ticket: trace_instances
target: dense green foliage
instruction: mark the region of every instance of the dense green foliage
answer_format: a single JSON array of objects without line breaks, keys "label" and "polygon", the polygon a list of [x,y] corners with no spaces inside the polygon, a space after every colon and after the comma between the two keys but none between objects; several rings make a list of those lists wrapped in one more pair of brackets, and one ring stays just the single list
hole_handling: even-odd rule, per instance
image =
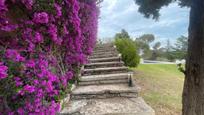
[{"label": "dense green foliage", "polygon": [[167,6],[171,3],[174,2],[178,2],[181,7],[186,6],[190,6],[190,4],[192,0],[155,0],[157,1],[151,0],[134,0],[137,5],[138,3],[139,7],[138,11],[143,14],[144,14],[145,17],[150,18],[150,17],[154,19],[158,19],[160,15],[159,10],[160,12],[160,10],[163,6]]},{"label": "dense green foliage", "polygon": [[[148,59],[155,60],[160,56],[161,48],[161,43],[159,42],[154,43],[155,41],[155,36],[152,34],[145,34],[135,39],[135,43],[138,48],[138,52],[142,53],[141,54],[141,57],[144,59]],[[153,47],[150,46],[153,45]]]},{"label": "dense green foliage", "polygon": [[[133,40],[129,38],[120,38],[119,36],[119,39],[116,35],[115,40],[115,44],[117,48],[117,49],[122,55],[122,60],[124,61],[125,65],[131,67],[135,67],[139,64],[140,60],[140,58],[137,52],[137,48]],[[121,36],[123,35],[119,35],[119,33],[117,35]],[[123,30],[122,33],[120,34],[123,34]]]},{"label": "dense green foliage", "polygon": [[188,43],[188,38],[184,36],[182,36],[178,38],[175,44],[175,47],[173,47],[174,52],[175,50],[175,55],[176,55],[178,59],[185,59],[187,55]]},{"label": "dense green foliage", "polygon": [[169,39],[168,39],[166,43],[166,46],[162,46],[160,42],[155,42],[155,38],[156,39],[153,34],[145,34],[141,36],[140,37],[135,39],[135,43],[138,49],[138,52],[141,52],[141,57],[144,59],[156,60],[161,61],[174,61],[178,59],[185,59],[186,57],[188,45],[188,38],[184,36],[182,36],[176,39],[176,42],[173,44],[172,45]]},{"label": "dense green foliage", "polygon": [[168,39],[167,44],[165,48],[165,52],[162,52],[166,54],[162,55],[169,60],[172,61],[178,59],[186,59],[187,54],[188,42],[188,38],[184,36],[182,36],[178,38],[177,39],[174,45],[171,45],[170,41]]}]

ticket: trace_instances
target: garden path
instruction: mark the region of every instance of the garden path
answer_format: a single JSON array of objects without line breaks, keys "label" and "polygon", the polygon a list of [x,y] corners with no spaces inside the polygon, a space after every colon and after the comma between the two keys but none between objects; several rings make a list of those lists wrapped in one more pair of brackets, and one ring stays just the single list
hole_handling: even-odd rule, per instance
[{"label": "garden path", "polygon": [[155,115],[154,110],[149,106],[148,106],[142,98],[138,96],[138,92],[140,88],[135,84],[134,85],[133,81],[131,77],[133,74],[128,71],[128,67],[125,67],[123,61],[122,63],[121,57],[117,51],[113,44],[101,44],[97,45],[93,53],[89,58],[89,64],[84,65],[84,69],[82,69],[83,72],[81,77],[79,78],[79,82],[77,86],[71,93],[69,102],[65,104],[64,108],[60,114],[75,115],[108,115],[112,114],[117,115]]}]

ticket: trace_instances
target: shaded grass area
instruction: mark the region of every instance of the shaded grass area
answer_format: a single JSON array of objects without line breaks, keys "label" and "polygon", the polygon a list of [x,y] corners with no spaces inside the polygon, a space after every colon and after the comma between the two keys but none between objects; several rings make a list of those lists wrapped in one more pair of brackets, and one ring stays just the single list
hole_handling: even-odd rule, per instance
[{"label": "shaded grass area", "polygon": [[184,76],[181,72],[179,72],[176,66],[177,65],[167,64],[145,64],[143,65],[139,65],[139,67],[137,68],[130,68],[135,71],[134,79],[135,77],[137,83],[141,86],[142,90],[140,94],[145,100],[149,105],[153,107],[156,113],[156,115],[181,115],[182,103],[181,105],[182,97],[182,92],[183,88]]}]

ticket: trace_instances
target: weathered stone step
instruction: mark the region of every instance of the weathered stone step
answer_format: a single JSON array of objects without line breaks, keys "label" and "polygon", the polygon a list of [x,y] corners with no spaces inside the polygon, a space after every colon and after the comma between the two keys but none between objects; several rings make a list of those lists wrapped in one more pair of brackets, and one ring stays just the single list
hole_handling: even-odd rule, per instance
[{"label": "weathered stone step", "polygon": [[108,54],[104,55],[105,54],[99,55],[93,55],[89,57],[89,59],[102,58],[115,57],[117,57],[119,55],[115,53],[114,54],[110,53],[112,54]]},{"label": "weathered stone step", "polygon": [[124,65],[124,63],[122,62],[101,62],[97,63],[93,63],[87,64],[83,67],[86,69],[91,69],[98,68],[111,67],[120,67]]},{"label": "weathered stone step", "polygon": [[88,69],[84,69],[82,76],[83,74],[83,76],[94,75],[106,74],[117,73],[121,73],[128,72],[128,67],[108,67],[106,68],[102,68]]},{"label": "weathered stone step", "polygon": [[105,80],[91,81],[84,81],[82,82],[83,81],[79,82],[78,86],[79,85],[80,86],[93,85],[98,85],[111,84],[127,84],[128,82],[128,78],[123,78],[125,79],[121,79],[115,80],[117,79],[111,80]]},{"label": "weathered stone step", "polygon": [[95,85],[83,86],[79,86],[74,90],[73,91],[71,94],[71,99],[77,100],[80,99],[91,99],[96,98],[98,99],[107,98],[120,97],[133,98],[138,96],[138,89],[140,88],[136,87],[129,87],[128,84],[111,84],[107,85]]},{"label": "weathered stone step", "polygon": [[117,84],[122,83],[126,84],[125,83],[127,84],[128,82],[129,74],[127,73],[116,73],[118,74],[113,74],[101,75],[97,75],[83,76],[79,79],[80,83],[79,81],[79,85],[96,85],[111,84]]},{"label": "weathered stone step", "polygon": [[96,53],[100,53],[103,52],[101,53],[108,52],[116,52],[118,51],[114,48],[109,48],[105,49],[95,50],[93,51],[94,55]]},{"label": "weathered stone step", "polygon": [[84,82],[82,81],[91,81],[106,80],[114,80],[121,79],[125,79],[129,77],[129,73],[116,73],[112,74],[101,75],[97,75],[83,76],[79,79],[81,80],[80,81]]},{"label": "weathered stone step", "polygon": [[110,47],[106,47],[100,48],[96,48],[92,51],[105,51],[112,50],[116,50],[116,47],[112,46]]},{"label": "weathered stone step", "polygon": [[102,47],[94,48],[94,51],[107,49],[113,49],[115,47],[111,46],[107,46],[109,47]]},{"label": "weathered stone step", "polygon": [[114,44],[101,44],[103,45],[97,44],[95,48],[96,49],[102,49],[110,47],[114,47]]},{"label": "weathered stone step", "polygon": [[116,62],[120,62],[121,61],[121,57],[117,56],[119,57],[113,57],[103,58],[89,59],[89,62],[92,63],[105,62],[114,62],[112,61]]},{"label": "weathered stone step", "polygon": [[[90,57],[100,58],[104,58],[102,57],[107,58],[109,57],[107,56],[112,57],[116,57],[120,54],[116,53],[107,53],[103,54],[91,55]],[[92,58],[92,59],[93,59],[94,58]]]},{"label": "weathered stone step", "polygon": [[117,98],[99,99],[93,99],[73,100],[69,102],[61,112],[60,115],[155,115],[155,113],[153,109],[148,105],[145,102],[141,97],[135,98],[131,98],[115,97]]},{"label": "weathered stone step", "polygon": [[92,54],[92,56],[103,55],[114,54],[118,54],[118,52],[116,51],[106,51],[104,52],[96,52]]},{"label": "weathered stone step", "polygon": [[115,48],[108,48],[106,49],[98,49],[93,51],[93,53],[103,52],[110,51],[114,51],[112,52],[117,51]]}]

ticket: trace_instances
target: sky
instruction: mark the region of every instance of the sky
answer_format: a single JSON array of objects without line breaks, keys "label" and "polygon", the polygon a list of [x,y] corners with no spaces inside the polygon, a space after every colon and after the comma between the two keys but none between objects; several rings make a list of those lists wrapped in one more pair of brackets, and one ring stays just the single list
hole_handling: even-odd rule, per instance
[{"label": "sky", "polygon": [[178,3],[173,3],[166,7],[163,7],[160,12],[161,15],[158,21],[151,19],[144,18],[144,16],[138,12],[138,8],[139,6],[134,3],[134,0],[104,0],[101,4],[100,15],[99,22],[98,37],[99,38],[104,41],[109,41],[113,38],[115,34],[121,31],[121,29],[125,29],[133,39],[140,36],[144,34],[154,34],[156,38],[156,41],[160,41],[161,43],[165,43],[168,39],[172,42],[175,42],[177,37],[178,38],[182,35],[188,36],[189,14],[189,9],[187,8],[179,8],[181,7],[176,4]]}]

